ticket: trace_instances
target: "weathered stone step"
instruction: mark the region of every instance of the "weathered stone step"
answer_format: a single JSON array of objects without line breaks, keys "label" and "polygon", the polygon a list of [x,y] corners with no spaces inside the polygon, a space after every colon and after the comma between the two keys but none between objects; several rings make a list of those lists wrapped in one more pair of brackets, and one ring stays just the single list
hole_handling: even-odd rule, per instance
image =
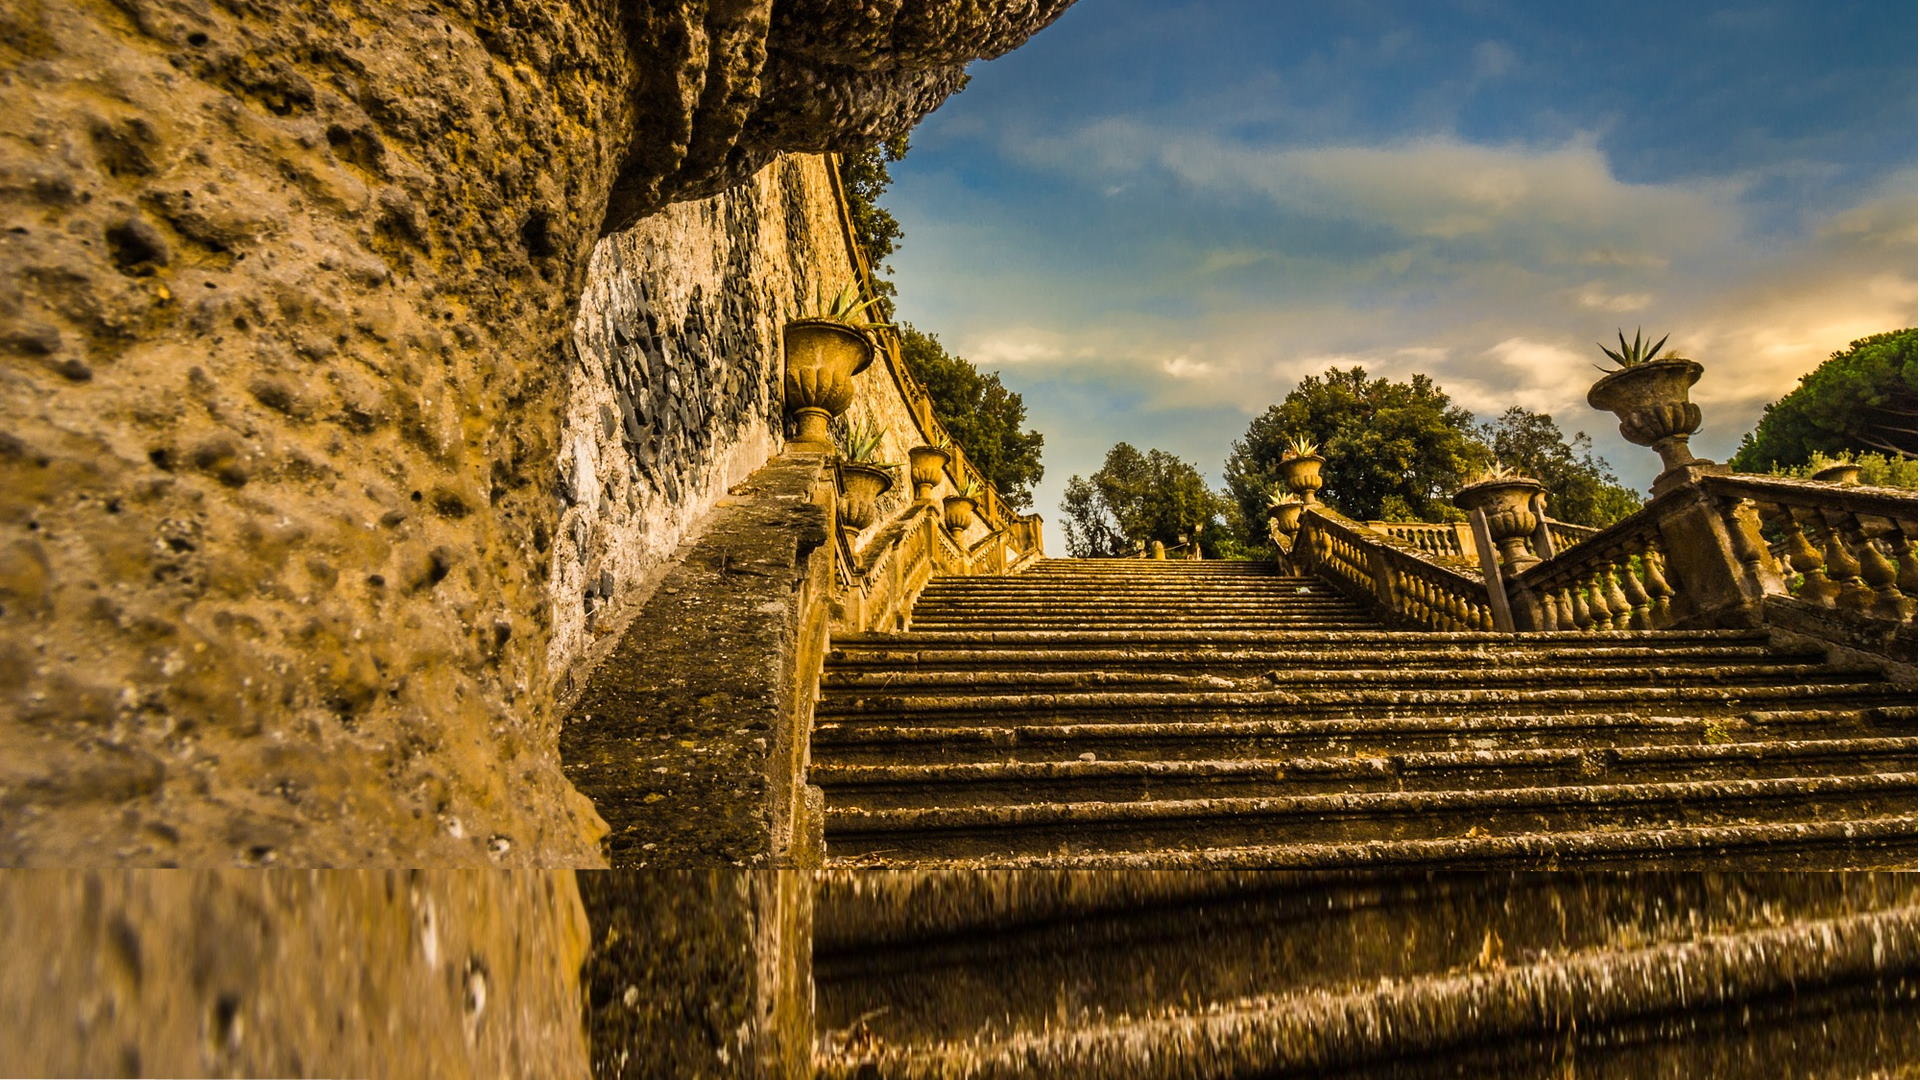
[{"label": "weathered stone step", "polygon": [[1912,766],[1919,745],[1914,738],[1855,738],[1702,745],[1673,745],[1395,753],[1384,757],[1007,761],[866,764],[814,763],[809,781],[825,788],[833,804],[872,810],[937,805],[1008,805],[1029,803],[1259,797],[1368,791],[1473,789],[1841,775],[1898,771]]},{"label": "weathered stone step", "polygon": [[1254,675],[1191,674],[1186,671],[1033,668],[1002,670],[912,668],[877,671],[828,670],[820,683],[827,698],[854,696],[864,691],[939,694],[962,690],[1005,692],[1022,689],[1124,690],[1256,692],[1279,688],[1299,690],[1425,686],[1442,679],[1450,688],[1505,686],[1570,688],[1622,682],[1649,683],[1667,687],[1736,684],[1755,685],[1783,681],[1803,686],[1862,682],[1876,674],[1873,670],[1772,660],[1755,663],[1546,666],[1480,666],[1445,668],[1410,668],[1275,667]]},{"label": "weathered stone step", "polygon": [[1706,703],[1752,708],[1764,703],[1785,708],[1798,704],[1895,704],[1901,697],[1882,682],[1795,683],[1751,681],[1710,685],[1607,685],[1588,679],[1585,684],[1512,689],[1420,685],[1413,688],[1304,688],[1287,690],[1186,692],[1140,691],[926,695],[870,693],[862,697],[827,693],[815,709],[821,719],[867,718],[891,723],[913,716],[951,725],[969,717],[988,722],[1016,716],[1030,724],[1046,718],[1094,718],[1107,723],[1170,719],[1170,714],[1188,722],[1258,719],[1263,715],[1335,717],[1398,712],[1542,710],[1549,705],[1571,710],[1610,705],[1659,709]]},{"label": "weathered stone step", "polygon": [[1536,648],[1378,646],[1371,648],[1283,647],[1194,649],[1175,646],[1149,646],[1131,649],[1096,647],[1081,649],[848,646],[836,640],[826,660],[834,671],[881,670],[893,668],[999,670],[1045,666],[1058,670],[1099,669],[1106,665],[1123,664],[1137,670],[1195,670],[1224,671],[1311,666],[1328,670],[1418,666],[1431,668],[1468,664],[1513,667],[1577,663],[1593,666],[1661,661],[1717,665],[1774,659],[1813,660],[1819,652],[1773,651],[1763,644],[1708,644],[1632,645],[1586,648],[1570,645]]},{"label": "weathered stone step", "polygon": [[[1188,877],[1237,879],[1240,889],[1181,899],[1147,896],[1124,906],[1075,903],[1066,918],[1057,903],[1026,911],[1019,885],[992,880],[1034,872],[981,870],[972,892],[959,881],[893,889],[884,881],[831,884],[852,872],[833,872],[818,893],[816,916],[826,927],[813,952],[819,1025],[844,1032],[863,1018],[869,1034],[885,1045],[926,1044],[1158,1013],[1274,992],[1341,991],[1397,979],[1479,970],[1629,942],[1640,945],[1772,926],[1786,913],[1803,922],[1920,903],[1920,879],[1899,874],[1452,874],[1384,873],[1349,875],[1190,873]],[[869,935],[864,928],[895,921],[901,905],[955,915],[911,937]],[[1125,890],[1137,872],[1086,875]],[[866,877],[904,874],[873,870]]]},{"label": "weathered stone step", "polygon": [[1184,760],[1236,757],[1389,755],[1407,752],[1541,748],[1605,749],[1624,745],[1671,745],[1907,735],[1913,731],[1916,710],[1911,706],[1735,711],[1715,715],[1655,715],[1637,712],[1391,716],[1191,722],[1184,721],[949,725],[909,723],[819,723],[814,730],[815,761],[851,764],[978,761],[984,755],[1015,761],[1049,761],[1090,752],[1101,758]]},{"label": "weathered stone step", "polygon": [[897,851],[853,856],[830,851],[826,864],[833,868],[923,868],[958,873],[1043,869],[1074,873],[1097,870],[1168,873],[1285,871],[1315,874],[1384,870],[1520,870],[1574,867],[1597,870],[1739,870],[1798,871],[1860,869],[1914,871],[1915,839],[1920,819],[1909,813],[1856,819],[1616,828],[1588,831],[1516,833],[1423,840],[1246,844],[1199,849],[1000,855],[971,859]]},{"label": "weathered stone step", "polygon": [[1040,613],[1051,611],[1073,614],[1105,610],[1175,614],[1212,613],[1332,613],[1365,611],[1358,604],[1332,598],[1270,596],[1224,597],[1219,595],[1155,598],[1080,596],[1076,595],[992,600],[955,599],[923,600],[914,608],[916,617],[935,614],[950,615],[969,613]]},{"label": "weathered stone step", "polygon": [[959,646],[975,648],[1023,647],[1057,649],[1174,646],[1232,646],[1245,648],[1292,645],[1354,646],[1397,645],[1420,647],[1461,646],[1512,646],[1531,647],[1583,643],[1595,645],[1677,643],[1755,643],[1769,640],[1764,631],[1728,630],[1557,632],[1518,634],[1478,631],[1435,632],[1373,628],[1343,632],[1257,631],[1236,630],[1173,631],[1019,630],[844,634],[833,639],[836,648]]},{"label": "weathered stone step", "polygon": [[[1496,1046],[1511,1054],[1537,1036],[1563,1040],[1604,1038],[1608,1026],[1710,1008],[1757,1003],[1776,1025],[1789,1025],[1792,1015],[1765,1012],[1766,1003],[1818,997],[1820,990],[1905,980],[1920,968],[1920,909],[1904,907],[1627,948],[1599,948],[1493,968],[1378,982],[1374,985],[1200,1003],[1145,1017],[1119,1017],[980,1040],[957,1040],[929,1045],[827,1045],[815,1061],[821,1079],[869,1077],[989,1080],[1040,1075],[1065,1078],[1120,1077],[1144,1080],[1202,1075],[1225,1078],[1322,1073],[1330,1069],[1421,1058],[1459,1047]],[[1910,1032],[1871,1040],[1871,1051],[1920,1044]],[[1819,1009],[1807,1035],[1817,1041],[1834,1009]],[[1860,1053],[1858,1025],[1852,1033],[1826,1036]],[[1697,1055],[1698,1034],[1673,1041]],[[1669,1075],[1713,1075],[1687,1068]]]},{"label": "weathered stone step", "polygon": [[1397,791],[1270,797],[865,809],[829,804],[826,823],[830,850],[843,855],[910,852],[925,857],[974,859],[1095,852],[1190,850],[1268,843],[1281,836],[1294,843],[1451,839],[1476,835],[1666,827],[1687,823],[1760,824],[1788,821],[1865,819],[1913,813],[1917,774],[1908,771],[1841,776],[1586,785],[1458,791]]}]

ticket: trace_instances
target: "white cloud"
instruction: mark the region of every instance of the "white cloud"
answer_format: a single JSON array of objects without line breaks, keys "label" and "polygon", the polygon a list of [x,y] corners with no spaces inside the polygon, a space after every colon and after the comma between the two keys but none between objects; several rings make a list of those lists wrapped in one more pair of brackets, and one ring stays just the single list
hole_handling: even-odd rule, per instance
[{"label": "white cloud", "polygon": [[1578,290],[1575,294],[1575,300],[1581,307],[1594,310],[1618,313],[1627,313],[1642,310],[1655,300],[1651,293],[1644,292],[1622,293],[1611,292],[1598,283],[1593,283]]},{"label": "white cloud", "polygon": [[1184,353],[1164,359],[1160,367],[1169,375],[1178,379],[1191,379],[1208,377],[1219,371],[1216,364],[1203,360],[1196,360]]}]

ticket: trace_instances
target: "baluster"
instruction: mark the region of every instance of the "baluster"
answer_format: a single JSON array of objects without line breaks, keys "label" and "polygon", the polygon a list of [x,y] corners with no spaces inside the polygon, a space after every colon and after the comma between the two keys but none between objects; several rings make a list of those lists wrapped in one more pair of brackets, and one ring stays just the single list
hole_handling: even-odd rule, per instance
[{"label": "baluster", "polygon": [[[1803,577],[1798,597],[1821,607],[1833,607],[1840,591],[1828,578],[1821,549],[1806,535],[1804,522],[1792,507],[1780,507],[1783,516],[1782,524],[1787,533],[1786,551],[1790,565]],[[1809,520],[1816,522],[1818,528],[1824,529],[1824,522],[1811,515]]]},{"label": "baluster", "polygon": [[[1623,558],[1612,551],[1603,556],[1609,561],[1602,564],[1601,577],[1609,609],[1612,615],[1610,626],[1616,630],[1625,630],[1631,627],[1631,604],[1620,583],[1620,577],[1629,572]],[[1621,558],[1621,562],[1617,564],[1611,561],[1617,557]]]},{"label": "baluster", "polygon": [[[1650,598],[1639,576],[1634,571],[1632,563],[1632,552],[1629,547],[1621,552],[1620,574],[1624,588],[1624,598],[1630,609],[1628,625],[1633,630],[1648,630],[1653,628],[1650,607]],[[1646,563],[1643,556],[1642,567]]]},{"label": "baluster", "polygon": [[1576,579],[1569,587],[1567,591],[1572,611],[1572,620],[1576,629],[1584,632],[1593,629],[1593,616],[1588,604],[1586,589],[1583,583]]},{"label": "baluster", "polygon": [[1826,528],[1825,561],[1829,579],[1838,587],[1836,606],[1844,610],[1863,613],[1870,609],[1874,600],[1873,592],[1861,580],[1861,565],[1854,553],[1848,526],[1852,521],[1852,515],[1844,511],[1835,511],[1832,518],[1821,512]]},{"label": "baluster", "polygon": [[1753,503],[1750,499],[1736,498],[1722,504],[1722,515],[1735,556],[1745,569],[1750,582],[1766,580],[1763,564],[1767,551],[1756,527],[1757,515],[1752,511]]},{"label": "baluster", "polygon": [[1541,631],[1552,631],[1557,629],[1553,600],[1551,593],[1540,590],[1529,590],[1525,597],[1531,619],[1531,624],[1534,629]]},{"label": "baluster", "polygon": [[1607,599],[1604,587],[1601,582],[1601,569],[1596,566],[1589,573],[1587,583],[1589,608],[1595,631],[1607,631],[1612,629],[1613,612]]},{"label": "baluster", "polygon": [[1658,630],[1671,624],[1671,601],[1674,591],[1666,575],[1663,555],[1650,538],[1641,552],[1642,564],[1645,571],[1644,586],[1650,597],[1649,626]]},{"label": "baluster", "polygon": [[1560,631],[1577,631],[1579,627],[1576,622],[1570,592],[1565,584],[1554,587],[1549,598],[1554,610],[1555,628]]},{"label": "baluster", "polygon": [[1915,538],[1909,531],[1913,526],[1896,520],[1894,530],[1887,535],[1896,549],[1897,572],[1896,585],[1903,595],[1913,598],[1916,594],[1916,547]]},{"label": "baluster", "polygon": [[[1850,515],[1852,534],[1856,540],[1861,581],[1872,591],[1873,601],[1869,610],[1875,617],[1904,621],[1912,616],[1914,606],[1903,597],[1896,586],[1898,571],[1874,542],[1875,536],[1870,534],[1859,515]],[[1886,535],[1885,527],[1893,523],[1888,522],[1873,529],[1873,533],[1882,536]],[[1891,531],[1897,532],[1897,526],[1893,526]]]}]

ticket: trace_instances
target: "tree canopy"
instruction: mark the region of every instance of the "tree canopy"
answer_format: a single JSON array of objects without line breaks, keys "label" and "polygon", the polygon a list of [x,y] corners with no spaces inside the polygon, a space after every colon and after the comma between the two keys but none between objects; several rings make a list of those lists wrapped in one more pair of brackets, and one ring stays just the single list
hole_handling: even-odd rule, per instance
[{"label": "tree canopy", "polygon": [[1068,553],[1078,558],[1130,554],[1137,546],[1157,540],[1170,547],[1192,536],[1198,526],[1203,553],[1213,557],[1221,554],[1215,542],[1225,538],[1216,521],[1228,508],[1193,465],[1168,452],[1152,448],[1144,453],[1123,441],[1110,449],[1101,468],[1086,479],[1076,475],[1069,479],[1061,508],[1065,518],[1065,541]]},{"label": "tree canopy", "polygon": [[1010,507],[1023,509],[1031,505],[1033,487],[1044,473],[1041,458],[1043,435],[1024,427],[1027,413],[1021,395],[1004,387],[997,373],[980,373],[971,363],[948,352],[935,336],[921,332],[909,324],[900,324],[901,356],[908,370],[927,390],[936,416],[980,473],[1001,495]]},{"label": "tree canopy", "polygon": [[1852,342],[1803,378],[1794,390],[1767,407],[1755,430],[1745,437],[1730,463],[1738,471],[1761,472],[1807,464],[1815,455],[1884,451],[1912,459],[1916,449],[1916,330],[1911,328],[1878,334]]},{"label": "tree canopy", "polygon": [[1605,527],[1635,512],[1644,502],[1638,494],[1619,483],[1609,464],[1593,455],[1591,437],[1579,431],[1568,440],[1550,416],[1513,405],[1492,422],[1479,427],[1479,437],[1497,460],[1542,483],[1548,492],[1548,514],[1560,520],[1596,527]]},{"label": "tree canopy", "polygon": [[1300,436],[1317,442],[1325,459],[1323,499],[1358,520],[1458,520],[1462,514],[1448,500],[1486,462],[1488,454],[1476,437],[1473,414],[1454,405],[1428,376],[1414,373],[1405,383],[1370,377],[1359,366],[1304,378],[1294,390],[1251,423],[1244,437],[1234,443],[1224,469],[1228,487],[1250,529],[1265,521],[1268,489],[1279,482],[1279,463],[1287,443]]}]

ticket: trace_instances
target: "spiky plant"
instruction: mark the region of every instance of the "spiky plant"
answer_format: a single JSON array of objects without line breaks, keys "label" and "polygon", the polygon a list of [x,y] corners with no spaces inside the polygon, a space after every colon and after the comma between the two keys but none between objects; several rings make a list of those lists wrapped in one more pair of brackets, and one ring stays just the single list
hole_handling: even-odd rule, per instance
[{"label": "spiky plant", "polygon": [[1521,473],[1514,467],[1496,460],[1480,471],[1476,477],[1471,481],[1469,486],[1485,483],[1505,481],[1521,478]]},{"label": "spiky plant", "polygon": [[870,420],[850,422],[843,439],[843,458],[850,463],[873,464],[884,434],[880,426]]},{"label": "spiky plant", "polygon": [[[1635,339],[1630,344],[1624,337],[1624,331],[1617,331],[1621,348],[1618,352],[1603,345],[1597,345],[1617,366],[1612,371],[1623,371],[1659,358],[1660,350],[1671,335],[1666,335],[1651,344],[1644,344],[1641,332],[1637,326]],[[1610,369],[1595,365],[1599,370],[1606,371]]]},{"label": "spiky plant", "polygon": [[885,328],[892,325],[884,321],[876,321],[865,318],[864,314],[882,298],[875,296],[861,299],[861,286],[858,280],[848,282],[830,301],[816,294],[816,311],[806,317],[833,321],[860,330],[867,331]]},{"label": "spiky plant", "polygon": [[1301,435],[1292,439],[1285,447],[1282,455],[1283,459],[1301,457],[1316,456],[1320,448],[1317,442]]}]

